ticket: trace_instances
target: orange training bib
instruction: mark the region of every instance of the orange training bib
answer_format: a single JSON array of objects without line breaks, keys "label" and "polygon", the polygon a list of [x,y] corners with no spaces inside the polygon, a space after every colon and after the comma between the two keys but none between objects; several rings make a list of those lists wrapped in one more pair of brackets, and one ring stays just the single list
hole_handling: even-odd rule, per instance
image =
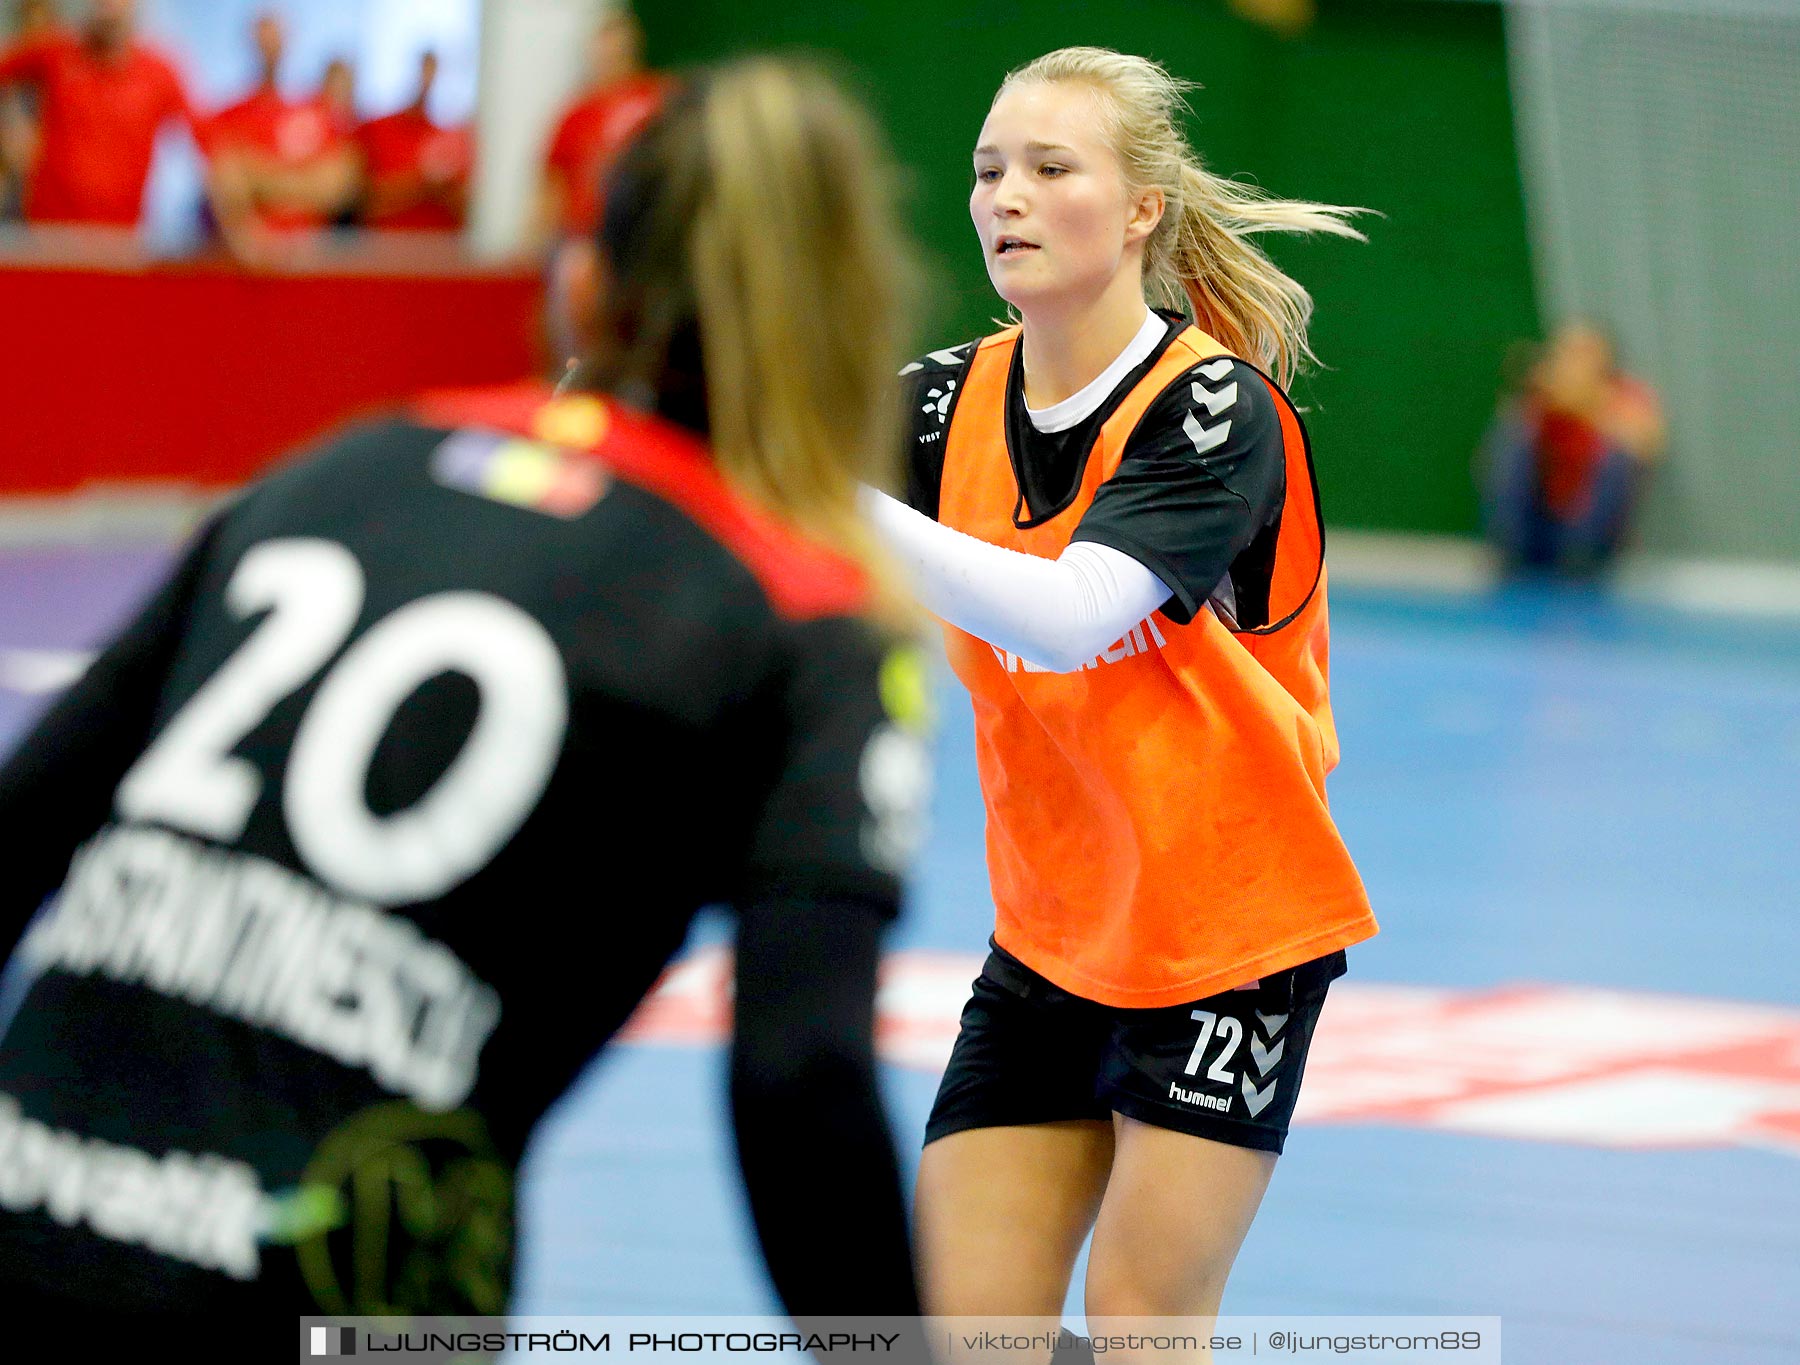
[{"label": "orange training bib", "polygon": [[[1237,634],[1204,607],[1186,627],[1155,614],[1075,673],[1046,673],[953,627],[945,626],[950,661],[972,697],[998,943],[1033,969],[1082,997],[1116,1007],[1160,1007],[1199,998],[1342,948],[1377,932],[1366,894],[1326,806],[1325,778],[1339,756],[1327,691],[1327,620],[1322,527],[1305,431],[1285,394],[1265,379],[1277,402],[1285,445],[1286,484],[1266,628]],[[1227,354],[1215,340],[1188,326],[1102,427],[1071,506],[1042,524],[1022,530],[1013,517],[1021,500],[1004,440],[1006,388],[1017,327],[984,339],[968,363],[946,441],[939,521],[995,545],[1048,558],[1060,556],[1101,484],[1117,470],[1130,434],[1152,402],[1196,363]]]}]

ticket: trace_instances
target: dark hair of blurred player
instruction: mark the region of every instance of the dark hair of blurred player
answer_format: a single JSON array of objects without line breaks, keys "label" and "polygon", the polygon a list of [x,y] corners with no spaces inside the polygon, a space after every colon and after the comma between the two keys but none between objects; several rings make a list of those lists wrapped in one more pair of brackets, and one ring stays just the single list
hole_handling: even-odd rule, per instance
[{"label": "dark hair of blurred player", "polygon": [[432,396],[403,419],[355,429],[252,486],[210,521],[158,594],[0,770],[0,820],[9,848],[0,955],[23,940],[32,983],[0,1047],[0,1302],[91,1311],[258,1314],[286,1338],[296,1313],[503,1312],[512,1286],[514,1175],[534,1125],[646,994],[704,903],[733,905],[738,924],[731,1106],[750,1205],[777,1291],[797,1315],[917,1312],[896,1161],[875,1090],[872,1017],[878,938],[894,913],[926,783],[916,668],[855,513],[855,490],[896,449],[886,422],[908,253],[887,202],[883,154],[865,116],[825,78],[788,64],[750,60],[691,85],[633,149],[611,193],[601,256],[605,296],[582,389],[558,396],[534,387]]}]

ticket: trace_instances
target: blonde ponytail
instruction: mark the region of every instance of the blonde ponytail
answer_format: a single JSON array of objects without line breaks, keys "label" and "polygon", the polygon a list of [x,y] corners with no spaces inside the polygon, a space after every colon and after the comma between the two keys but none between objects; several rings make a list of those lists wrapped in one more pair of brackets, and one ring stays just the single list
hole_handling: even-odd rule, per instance
[{"label": "blonde ponytail", "polygon": [[821,72],[794,62],[757,57],[717,68],[667,112],[620,174],[638,180],[648,201],[630,235],[630,257],[608,305],[613,356],[596,367],[599,381],[610,388],[661,390],[684,328],[697,335],[710,443],[720,471],[755,502],[863,563],[879,589],[877,614],[894,621],[906,618],[895,574],[857,507],[858,484],[892,486],[900,444],[893,380],[909,339],[916,259],[893,208],[889,161],[870,117]]},{"label": "blonde ponytail", "polygon": [[1306,338],[1313,305],[1309,291],[1279,269],[1253,239],[1263,232],[1316,233],[1366,240],[1347,220],[1367,209],[1279,199],[1254,186],[1212,174],[1204,168],[1177,123],[1192,84],[1178,80],[1154,61],[1101,48],[1071,47],[1047,54],[1008,74],[1000,90],[1022,83],[1074,82],[1093,90],[1131,190],[1161,189],[1165,200],[1164,215],[1144,249],[1144,291],[1150,304],[1182,311],[1229,349],[1271,373],[1285,388],[1304,364],[1317,360]]}]

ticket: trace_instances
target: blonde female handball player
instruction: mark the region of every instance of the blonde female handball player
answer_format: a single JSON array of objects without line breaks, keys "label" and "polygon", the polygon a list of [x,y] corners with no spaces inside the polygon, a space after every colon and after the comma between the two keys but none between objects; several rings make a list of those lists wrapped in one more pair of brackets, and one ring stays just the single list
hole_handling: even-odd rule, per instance
[{"label": "blonde female handball player", "polygon": [[950,661],[973,698],[997,929],[931,1117],[918,1185],[916,1226],[928,1312],[1059,1316],[1082,1239],[1094,1231],[1084,1296],[1089,1318],[1212,1314],[1282,1147],[1316,1018],[1347,947],[1377,931],[1367,898],[1325,804],[1325,777],[1338,755],[1327,691],[1323,535],[1305,428],[1282,388],[1308,352],[1309,295],[1252,244],[1255,231],[1323,232],[1355,237],[1346,208],[1280,201],[1203,171],[1177,127],[1182,86],[1153,62],[1096,48],[1055,51],[1006,77],[974,149],[971,212],[992,282],[1021,323],[908,366],[914,423],[907,502],[871,496],[879,523],[945,627]]}]

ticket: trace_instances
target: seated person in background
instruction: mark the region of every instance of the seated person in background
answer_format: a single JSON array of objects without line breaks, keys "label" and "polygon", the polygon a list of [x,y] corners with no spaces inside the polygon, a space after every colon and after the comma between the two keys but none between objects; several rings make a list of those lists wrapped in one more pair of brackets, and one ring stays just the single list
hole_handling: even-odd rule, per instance
[{"label": "seated person in background", "polygon": [[50,23],[0,51],[0,96],[10,88],[34,89],[38,102],[38,143],[25,197],[24,217],[31,224],[75,224],[133,228],[139,223],[157,136],[168,120],[179,120],[197,133],[195,117],[181,79],[167,58],[135,38],[136,0],[90,0],[84,25],[72,33]]},{"label": "seated person in background", "polygon": [[1484,511],[1487,534],[1508,569],[1552,569],[1582,577],[1604,571],[1623,542],[1649,469],[1664,450],[1665,428],[1657,395],[1646,383],[1619,370],[1609,338],[1591,322],[1572,320],[1558,329],[1527,371],[1518,392],[1504,401],[1484,441]]},{"label": "seated person in background", "polygon": [[356,133],[363,166],[364,197],[359,217],[362,226],[379,230],[458,230],[464,225],[473,145],[467,129],[441,127],[430,118],[427,105],[439,68],[438,56],[429,50],[421,56],[418,91],[409,107],[363,124]]}]

